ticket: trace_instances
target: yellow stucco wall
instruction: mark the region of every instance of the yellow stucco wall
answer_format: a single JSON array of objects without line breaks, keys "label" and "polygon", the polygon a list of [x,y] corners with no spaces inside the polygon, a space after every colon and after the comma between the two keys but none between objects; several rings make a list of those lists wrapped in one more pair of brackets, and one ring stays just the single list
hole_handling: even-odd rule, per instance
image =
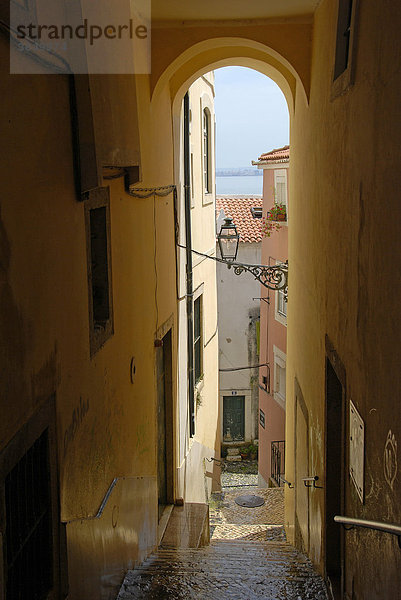
[{"label": "yellow stucco wall", "polygon": [[[346,515],[400,523],[400,483],[388,483],[383,457],[389,430],[398,438],[401,412],[396,397],[400,386],[400,373],[396,366],[400,325],[398,301],[400,289],[399,264],[400,246],[399,171],[398,167],[400,128],[399,109],[400,79],[395,66],[399,57],[397,38],[401,15],[398,9],[360,2],[356,20],[355,84],[342,95],[331,100],[337,12],[337,3],[325,0],[315,13],[310,102],[308,107],[297,101],[291,136],[291,180],[291,222],[289,242],[290,279],[289,283],[287,384],[286,476],[291,482],[297,478],[294,469],[294,378],[298,380],[309,414],[309,460],[298,460],[299,475],[318,475],[323,488],[309,491],[309,554],[324,572],[325,508],[325,339],[326,333],[346,371],[345,404],[344,477],[338,481],[339,490],[344,485],[344,510]],[[345,534],[345,589],[350,597],[377,598],[389,596],[399,587],[399,554],[391,537],[360,531]],[[351,398],[365,422],[365,497],[362,505],[348,474],[348,411]],[[295,538],[294,491],[286,489],[286,518],[290,540]],[[385,575],[379,565],[386,560]]]},{"label": "yellow stucco wall", "polygon": [[[2,37],[3,100],[1,110],[3,145],[8,149],[1,162],[3,189],[1,204],[2,249],[1,346],[4,374],[1,385],[1,407],[0,444],[3,449],[21,427],[53,393],[56,399],[60,488],[60,518],[66,525],[70,572],[70,598],[99,598],[102,577],[117,571],[118,577],[108,592],[113,597],[124,570],[149,553],[156,543],[157,530],[156,447],[156,392],[154,370],[154,340],[158,327],[171,317],[173,325],[173,347],[176,347],[176,320],[175,257],[172,195],[162,198],[137,199],[125,194],[122,179],[103,182],[110,190],[111,251],[114,316],[114,334],[94,356],[90,357],[85,223],[83,202],[79,202],[75,192],[68,78],[61,76],[8,76],[8,45]],[[151,109],[148,77],[137,78],[143,186],[154,186],[173,183],[172,162],[172,132],[169,94],[160,94]],[[95,515],[114,477],[120,479],[109,501],[121,512],[114,526],[106,513],[97,521],[80,520]],[[120,528],[133,509],[138,518],[129,535]],[[130,110],[130,97],[119,97],[119,110]],[[135,375],[131,383],[131,358],[135,362]]]}]

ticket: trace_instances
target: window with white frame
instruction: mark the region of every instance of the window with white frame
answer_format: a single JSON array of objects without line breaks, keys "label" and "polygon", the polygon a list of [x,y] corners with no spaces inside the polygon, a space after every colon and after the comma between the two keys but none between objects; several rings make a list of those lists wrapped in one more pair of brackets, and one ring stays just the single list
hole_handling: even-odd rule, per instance
[{"label": "window with white frame", "polygon": [[280,316],[286,320],[287,316],[287,303],[285,299],[284,291],[283,290],[279,290],[277,291],[276,302],[276,312],[278,316]]},{"label": "window with white frame", "polygon": [[205,108],[203,111],[203,169],[204,189],[205,193],[210,193],[212,184],[211,181],[211,117],[209,109]]},{"label": "window with white frame", "polygon": [[274,179],[275,197],[275,201],[277,204],[281,204],[287,207],[287,169],[278,169],[274,171]]},{"label": "window with white frame", "polygon": [[[277,290],[275,293],[275,319],[285,326],[287,325],[287,304],[285,296],[284,290]],[[276,260],[276,264],[279,265],[284,264],[281,262]]]},{"label": "window with white frame", "polygon": [[274,363],[274,399],[285,409],[286,391],[286,356],[284,352],[277,347],[273,345]]},{"label": "window with white frame", "polygon": [[194,380],[196,385],[201,380],[203,373],[203,334],[202,319],[203,315],[202,304],[203,295],[201,293],[194,301],[194,313],[193,317],[194,321]]}]

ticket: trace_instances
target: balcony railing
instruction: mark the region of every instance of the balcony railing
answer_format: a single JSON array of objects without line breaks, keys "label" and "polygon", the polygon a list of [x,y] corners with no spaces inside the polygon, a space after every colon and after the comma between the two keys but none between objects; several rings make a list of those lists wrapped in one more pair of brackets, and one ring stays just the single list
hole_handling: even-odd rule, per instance
[{"label": "balcony railing", "polygon": [[285,441],[284,440],[280,441],[273,441],[271,444],[271,478],[280,486],[282,477],[285,473]]}]

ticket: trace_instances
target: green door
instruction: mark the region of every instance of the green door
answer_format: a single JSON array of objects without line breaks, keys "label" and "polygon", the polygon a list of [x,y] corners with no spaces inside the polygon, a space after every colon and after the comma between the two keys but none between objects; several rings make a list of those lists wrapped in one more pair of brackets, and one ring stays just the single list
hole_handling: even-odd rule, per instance
[{"label": "green door", "polygon": [[223,441],[227,442],[234,441],[243,441],[245,434],[245,396],[223,396]]}]

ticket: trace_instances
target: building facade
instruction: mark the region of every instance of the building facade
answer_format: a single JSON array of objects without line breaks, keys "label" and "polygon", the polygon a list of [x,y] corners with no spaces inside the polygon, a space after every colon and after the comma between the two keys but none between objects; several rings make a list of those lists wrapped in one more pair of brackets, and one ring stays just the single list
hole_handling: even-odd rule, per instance
[{"label": "building facade", "polygon": [[[259,284],[249,273],[239,277],[223,263],[217,263],[217,272],[219,341],[219,396],[220,400],[222,444],[226,446],[235,445],[258,440],[258,376],[259,350],[258,346],[259,330]],[[225,218],[231,217],[239,235],[237,261],[249,264],[259,264],[261,253],[261,222],[253,217],[251,209],[261,208],[261,198],[223,197],[216,198],[217,234]]]},{"label": "building facade", "polygon": [[[212,458],[220,458],[220,446],[218,392],[218,341],[217,316],[216,262],[206,256],[215,257],[215,124],[214,101],[214,72],[207,73],[192,84],[188,92],[189,144],[189,169],[190,191],[188,200],[191,231],[190,241],[186,236],[184,228],[180,228],[179,239],[181,246],[192,247],[192,291],[188,291],[187,250],[179,247],[178,311],[179,329],[178,364],[179,450],[177,477],[177,493],[188,502],[202,503],[207,500],[212,490],[219,488],[219,470]],[[188,330],[193,323],[193,399],[189,398],[188,371]],[[180,222],[186,223],[184,186],[185,176],[182,172],[181,198],[183,198]],[[192,317],[188,318],[188,292],[192,294]],[[185,164],[183,143],[180,164]]]},{"label": "building facade", "polygon": [[[286,390],[287,328],[287,302],[283,291],[273,291],[261,286],[260,323],[260,362],[267,365],[265,369],[261,369],[259,379],[259,455],[258,470],[260,486],[281,486],[283,481],[279,478],[285,476],[285,436]],[[276,204],[284,205],[286,218],[282,221],[274,221],[274,230],[269,231],[270,235],[264,235],[262,242],[262,252],[261,263],[271,266],[286,262],[288,258],[288,238],[289,208],[288,198],[289,182],[289,146],[271,151],[261,155],[255,164],[263,171],[263,218],[267,216],[271,208]]]}]

